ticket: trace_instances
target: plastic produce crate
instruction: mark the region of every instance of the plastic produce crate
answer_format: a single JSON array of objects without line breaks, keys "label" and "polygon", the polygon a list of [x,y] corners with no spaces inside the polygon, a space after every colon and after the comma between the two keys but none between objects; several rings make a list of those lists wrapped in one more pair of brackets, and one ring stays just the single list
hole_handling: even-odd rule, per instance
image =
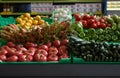
[{"label": "plastic produce crate", "polygon": [[[120,64],[120,59],[119,57],[119,61],[112,61],[114,60],[110,61],[109,57],[108,60],[109,61],[101,61],[101,59],[97,59],[96,61],[93,61],[93,59],[90,59],[86,61],[84,58],[79,58],[75,56],[74,57],[74,52],[75,51],[71,50],[71,56],[72,64]],[[106,42],[110,45],[111,44],[116,44],[114,45],[119,44],[120,44],[120,43]],[[117,60],[118,60],[118,59],[117,58]]]},{"label": "plastic produce crate", "polygon": [[14,17],[4,17],[0,16],[0,26],[5,26],[11,24],[16,24],[16,21]]},{"label": "plastic produce crate", "polygon": [[[69,53],[69,58],[63,58],[58,61],[54,61],[40,62],[35,62],[37,61],[33,62],[35,61],[31,62],[4,62],[0,61],[0,65],[3,64],[71,64],[71,53]],[[0,47],[7,44],[7,41],[0,40]]]}]

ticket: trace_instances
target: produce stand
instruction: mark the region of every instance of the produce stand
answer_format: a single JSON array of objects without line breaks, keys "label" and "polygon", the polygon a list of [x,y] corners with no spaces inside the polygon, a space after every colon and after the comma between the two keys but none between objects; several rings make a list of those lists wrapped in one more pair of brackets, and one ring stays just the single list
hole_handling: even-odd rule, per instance
[{"label": "produce stand", "polygon": [[[15,0],[0,0],[0,75],[5,77],[9,76],[30,77],[43,77],[53,76],[51,77],[62,76],[68,77],[79,76],[83,77],[94,76],[98,78],[108,76],[108,77],[113,76],[120,76],[119,72],[120,72],[119,65],[120,67],[120,26],[119,5],[113,1],[113,3],[109,3],[110,0],[66,0],[62,1],[58,0],[23,0],[19,1]],[[110,8],[110,4],[118,5],[116,9]]]}]

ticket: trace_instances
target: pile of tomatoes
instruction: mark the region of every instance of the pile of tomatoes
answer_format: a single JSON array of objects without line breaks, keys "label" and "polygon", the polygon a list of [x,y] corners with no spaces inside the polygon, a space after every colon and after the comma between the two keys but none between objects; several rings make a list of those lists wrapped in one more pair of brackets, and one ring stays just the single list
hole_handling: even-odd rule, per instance
[{"label": "pile of tomatoes", "polygon": [[110,27],[111,25],[111,24],[107,22],[106,17],[102,16],[103,17],[97,17],[96,15],[92,15],[86,14],[82,16],[83,15],[78,14],[74,14],[75,20],[77,22],[82,22],[84,28],[103,28],[103,29],[107,27]]},{"label": "pile of tomatoes", "polygon": [[27,43],[23,45],[24,44],[17,44],[17,45],[12,42],[8,42],[8,44],[1,47],[0,50],[0,60],[4,62],[26,62],[35,61],[39,62],[54,61],[58,61],[62,58],[68,58],[68,53],[69,55],[67,44],[68,44],[68,40],[66,39],[62,39],[64,40],[59,41],[61,40],[56,40],[52,42],[49,42],[45,44],[38,44],[40,45],[31,42],[27,42]]}]

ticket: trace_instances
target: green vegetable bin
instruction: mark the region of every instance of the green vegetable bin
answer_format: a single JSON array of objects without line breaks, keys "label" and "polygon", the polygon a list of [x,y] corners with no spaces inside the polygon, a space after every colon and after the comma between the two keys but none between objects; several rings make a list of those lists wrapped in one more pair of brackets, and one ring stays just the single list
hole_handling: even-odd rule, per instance
[{"label": "green vegetable bin", "polygon": [[5,26],[11,24],[16,24],[16,21],[14,17],[4,17],[0,16],[0,26]]},{"label": "green vegetable bin", "polygon": [[[98,61],[100,60],[94,61],[91,60],[87,61],[82,58],[75,57],[73,53],[73,50],[71,50],[71,56],[72,54],[71,61],[72,59],[72,64],[120,64],[120,61],[116,62],[112,61],[104,61],[106,62],[102,61]],[[108,42],[108,44],[112,44],[113,42]],[[120,43],[114,43],[115,44],[120,44]]]}]

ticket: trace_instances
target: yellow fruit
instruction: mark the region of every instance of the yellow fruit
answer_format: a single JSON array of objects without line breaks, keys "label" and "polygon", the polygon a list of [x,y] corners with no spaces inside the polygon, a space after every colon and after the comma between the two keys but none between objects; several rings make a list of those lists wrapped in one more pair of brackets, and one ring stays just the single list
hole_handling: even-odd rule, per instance
[{"label": "yellow fruit", "polygon": [[22,19],[27,21],[28,19],[29,18],[25,17]]},{"label": "yellow fruit", "polygon": [[38,14],[35,18],[36,20],[40,20],[41,18]]},{"label": "yellow fruit", "polygon": [[22,20],[21,18],[17,18],[16,20],[19,24],[20,22],[21,24]]},{"label": "yellow fruit", "polygon": [[21,15],[20,18],[23,19],[24,17],[24,15]]},{"label": "yellow fruit", "polygon": [[34,22],[32,20],[28,20],[27,22],[32,24]]},{"label": "yellow fruit", "polygon": [[30,17],[31,17],[30,13],[25,13],[24,16],[29,18]]},{"label": "yellow fruit", "polygon": [[29,22],[25,23],[25,26],[31,26],[31,23],[27,23]]},{"label": "yellow fruit", "polygon": [[25,25],[26,21],[27,20],[22,20],[22,24],[23,22]]},{"label": "yellow fruit", "polygon": [[37,20],[33,20],[33,25],[37,25],[38,23],[38,21]]},{"label": "yellow fruit", "polygon": [[21,22],[20,25],[20,26],[24,26],[25,23]]},{"label": "yellow fruit", "polygon": [[46,22],[43,20],[39,20],[39,25],[40,25]]},{"label": "yellow fruit", "polygon": [[33,17],[30,17],[29,20],[34,20]]}]

